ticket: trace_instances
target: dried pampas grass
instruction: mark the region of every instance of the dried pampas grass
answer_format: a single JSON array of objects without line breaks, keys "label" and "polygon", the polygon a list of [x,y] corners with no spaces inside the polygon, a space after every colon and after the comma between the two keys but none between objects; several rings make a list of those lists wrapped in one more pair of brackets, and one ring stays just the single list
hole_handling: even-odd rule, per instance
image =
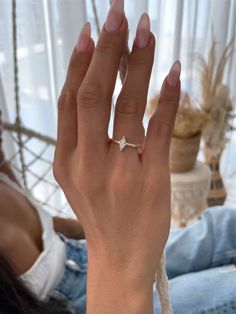
[{"label": "dried pampas grass", "polygon": [[218,63],[216,57],[216,41],[213,39],[211,48],[210,48],[207,60],[205,60],[200,54],[196,55],[200,74],[202,95],[201,104],[202,111],[208,115],[208,120],[203,130],[203,138],[208,149],[211,152],[212,156],[219,156],[221,153],[227,141],[226,132],[232,129],[230,123],[231,117],[232,119],[233,105],[230,96],[230,92],[228,87],[222,83],[225,67],[233,52],[234,37],[226,47]]},{"label": "dried pampas grass", "polygon": [[[186,93],[181,93],[179,108],[177,113],[173,135],[176,138],[185,139],[189,138],[194,137],[199,134],[200,134],[208,119],[207,114],[201,110],[192,107],[191,104],[189,95]],[[150,118],[155,110],[159,99],[159,94],[149,101],[149,105],[147,110],[147,114]]]},{"label": "dried pampas grass", "polygon": [[195,109],[191,107],[181,107],[180,105],[176,119],[173,135],[174,137],[184,139],[190,138],[195,136],[201,133],[202,129],[205,124],[207,120],[207,115],[200,110],[199,109]]}]

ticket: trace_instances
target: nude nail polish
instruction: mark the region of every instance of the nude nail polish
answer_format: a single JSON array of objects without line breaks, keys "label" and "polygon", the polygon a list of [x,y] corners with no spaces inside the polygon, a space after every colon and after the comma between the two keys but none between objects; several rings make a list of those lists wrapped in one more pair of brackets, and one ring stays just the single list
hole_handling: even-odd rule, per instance
[{"label": "nude nail polish", "polygon": [[180,61],[176,61],[172,66],[170,71],[167,77],[167,82],[169,86],[174,87],[178,85],[176,84],[178,84],[181,72],[181,65]]},{"label": "nude nail polish", "polygon": [[148,46],[150,41],[150,19],[148,14],[146,13],[144,13],[141,17],[139,22],[138,25],[136,34],[135,43],[138,48],[144,48]]},{"label": "nude nail polish", "polygon": [[88,47],[90,43],[91,39],[91,26],[89,22],[87,22],[83,27],[80,33],[78,41],[76,47],[77,52],[85,52]]},{"label": "nude nail polish", "polygon": [[125,15],[124,12],[124,0],[113,0],[112,4],[107,17],[105,24],[105,28],[107,32],[110,32],[115,31],[119,29],[123,21]]}]

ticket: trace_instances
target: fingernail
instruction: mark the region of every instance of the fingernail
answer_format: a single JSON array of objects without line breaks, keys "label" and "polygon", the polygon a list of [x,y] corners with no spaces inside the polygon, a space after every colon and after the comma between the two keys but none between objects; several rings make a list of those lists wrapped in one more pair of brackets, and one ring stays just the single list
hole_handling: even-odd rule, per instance
[{"label": "fingernail", "polygon": [[78,41],[76,47],[77,52],[82,52],[86,51],[86,50],[90,44],[91,38],[91,26],[89,22],[87,22],[83,27],[80,33]]},{"label": "fingernail", "polygon": [[124,17],[124,0],[113,0],[111,7],[108,14],[107,19],[105,23],[105,28],[107,32],[110,32],[115,31],[119,29],[123,21]]},{"label": "fingernail", "polygon": [[176,61],[172,66],[170,71],[167,77],[167,82],[169,86],[174,87],[178,85],[176,84],[178,84],[181,72],[181,65],[180,61]]},{"label": "fingernail", "polygon": [[146,13],[144,13],[141,17],[139,22],[138,24],[135,41],[136,46],[140,48],[144,48],[148,46],[149,45],[150,37],[150,19],[148,14]]}]

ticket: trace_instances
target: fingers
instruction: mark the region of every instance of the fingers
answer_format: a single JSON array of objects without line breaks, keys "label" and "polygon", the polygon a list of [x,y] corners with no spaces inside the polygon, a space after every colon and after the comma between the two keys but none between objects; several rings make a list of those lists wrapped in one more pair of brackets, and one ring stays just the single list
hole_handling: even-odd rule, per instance
[{"label": "fingers", "polygon": [[168,165],[169,159],[169,152],[170,144],[174,126],[176,115],[178,107],[180,95],[180,81],[181,65],[179,61],[175,62],[163,84],[161,91],[160,97],[157,108],[155,112],[151,118],[149,122],[143,154],[142,156],[143,162],[150,166],[153,170],[153,162],[157,166],[161,160],[163,166]]},{"label": "fingers", "polygon": [[[142,143],[144,139],[144,129],[142,123],[144,113],[146,108],[147,96],[153,63],[155,46],[155,39],[153,35],[150,31],[150,20],[148,14],[143,14],[138,25],[136,36],[132,52],[128,61],[128,72],[120,94],[117,101],[115,113],[113,138],[119,140],[124,136],[125,136],[128,142],[137,143]],[[120,149],[117,145],[114,149]],[[112,150],[115,145],[112,144]]]},{"label": "fingers", "polygon": [[86,23],[83,28],[80,34],[78,42],[72,54],[69,64],[66,80],[63,87],[61,94],[58,101],[58,127],[57,150],[64,151],[69,151],[73,149],[76,145],[77,141],[77,96],[78,90],[84,78],[90,63],[94,49],[94,44],[91,38],[91,31],[90,24]]},{"label": "fingers", "polygon": [[[115,0],[110,10],[93,55],[93,57],[87,73],[78,94],[78,133],[85,145],[93,146],[108,144],[108,128],[111,106],[111,101],[118,72],[120,60],[125,46],[127,33],[127,21],[124,14],[124,0]],[[90,140],[88,141],[88,135]]]}]

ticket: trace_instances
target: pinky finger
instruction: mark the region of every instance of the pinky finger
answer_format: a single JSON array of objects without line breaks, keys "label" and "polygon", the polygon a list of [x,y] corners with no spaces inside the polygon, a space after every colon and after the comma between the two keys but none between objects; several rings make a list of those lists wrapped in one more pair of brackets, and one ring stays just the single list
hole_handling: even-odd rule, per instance
[{"label": "pinky finger", "polygon": [[179,103],[180,93],[180,81],[181,65],[179,61],[176,61],[173,65],[168,75],[163,84],[160,95],[156,111],[151,118],[149,122],[145,144],[143,154],[143,162],[152,167],[154,161],[155,166],[161,162],[168,164],[170,144],[174,126]]}]

